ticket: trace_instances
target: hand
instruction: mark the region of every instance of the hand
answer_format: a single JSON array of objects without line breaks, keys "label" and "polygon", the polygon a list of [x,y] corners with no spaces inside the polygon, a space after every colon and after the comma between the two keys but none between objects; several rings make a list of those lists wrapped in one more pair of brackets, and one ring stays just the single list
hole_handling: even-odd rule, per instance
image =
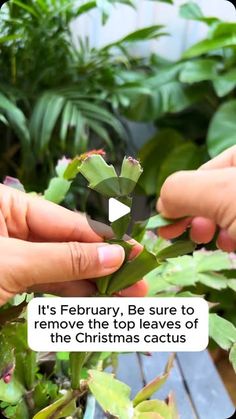
[{"label": "hand", "polygon": [[[90,226],[85,216],[68,210],[38,197],[32,197],[26,194],[0,184],[0,306],[6,302],[17,293],[31,291],[45,292],[63,296],[90,296],[96,292],[96,286],[92,279],[108,275],[116,271],[122,264],[124,260],[124,251],[122,247],[103,243],[105,237],[109,237],[110,231],[107,226],[94,222],[100,234],[96,233]],[[144,296],[147,291],[146,283],[141,281],[121,294],[125,296]],[[133,248],[132,257],[141,251],[138,244]]]},{"label": "hand", "polygon": [[162,213],[165,217],[173,219],[183,217],[188,217],[171,226],[164,227],[159,230],[159,234],[164,238],[169,239],[177,237],[183,233],[189,225],[191,229],[190,234],[192,240],[197,243],[207,243],[211,241],[215,235],[217,226],[220,228],[217,240],[217,246],[223,250],[230,252],[236,250],[236,147],[233,146],[195,171],[184,171],[178,172],[170,176],[163,185],[157,205],[158,211]]}]

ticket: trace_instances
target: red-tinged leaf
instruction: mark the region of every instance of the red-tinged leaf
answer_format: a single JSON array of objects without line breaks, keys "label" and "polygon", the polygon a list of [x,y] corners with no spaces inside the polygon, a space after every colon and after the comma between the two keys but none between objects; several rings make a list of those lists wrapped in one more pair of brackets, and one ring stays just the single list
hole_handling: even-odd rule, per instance
[{"label": "red-tinged leaf", "polygon": [[160,376],[156,378],[149,383],[141,390],[138,393],[135,397],[133,401],[133,403],[134,407],[141,403],[142,402],[149,399],[150,397],[164,385],[167,380],[169,376],[169,374],[173,365],[174,358],[173,354],[169,359],[165,368],[165,373]]},{"label": "red-tinged leaf", "polygon": [[178,413],[178,410],[175,397],[173,392],[172,392],[168,395],[167,402],[168,406],[170,407],[172,414],[172,419],[180,419],[180,417]]}]

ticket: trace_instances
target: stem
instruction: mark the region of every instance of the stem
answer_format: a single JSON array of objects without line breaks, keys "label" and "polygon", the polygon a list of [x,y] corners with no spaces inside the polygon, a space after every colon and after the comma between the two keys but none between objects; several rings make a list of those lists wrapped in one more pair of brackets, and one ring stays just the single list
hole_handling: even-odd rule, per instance
[{"label": "stem", "polygon": [[32,390],[34,386],[35,381],[35,377],[37,366],[37,353],[33,351],[30,350],[27,355],[26,358],[26,366],[24,370],[25,370],[25,378],[26,386],[28,390]]},{"label": "stem", "polygon": [[80,387],[80,385],[81,371],[87,356],[87,353],[85,352],[71,352],[70,355],[70,361],[71,381],[71,386],[73,390],[78,390]]}]

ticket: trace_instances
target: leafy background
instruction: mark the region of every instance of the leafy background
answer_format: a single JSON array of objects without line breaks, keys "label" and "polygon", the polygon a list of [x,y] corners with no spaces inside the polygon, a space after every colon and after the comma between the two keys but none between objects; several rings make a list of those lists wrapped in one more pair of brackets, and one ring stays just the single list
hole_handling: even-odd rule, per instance
[{"label": "leafy background", "polygon": [[[184,20],[205,24],[206,38],[185,50],[180,59],[172,61],[154,53],[144,57],[133,53],[133,47],[141,41],[143,45],[168,35],[166,28],[160,24],[138,30],[100,47],[91,46],[90,40],[82,37],[74,41],[71,25],[76,18],[80,18],[95,9],[99,9],[101,25],[105,23],[114,7],[122,3],[133,6],[137,3],[130,0],[119,1],[111,0],[82,2],[61,0],[41,0],[29,1],[11,0],[1,10],[0,35],[0,175],[3,180],[6,174],[19,178],[27,191],[47,192],[50,179],[60,177],[55,170],[57,160],[63,155],[72,157],[91,148],[106,148],[108,159],[119,167],[127,148],[134,150],[138,144],[133,144],[129,121],[147,124],[155,133],[137,153],[145,170],[140,183],[145,192],[147,204],[152,207],[166,177],[178,169],[193,169],[230,146],[236,144],[236,99],[235,95],[236,79],[236,23],[224,21],[214,17],[205,17],[197,3],[189,2],[181,6],[179,12]],[[223,349],[230,351],[230,359],[234,366],[236,362],[235,273],[230,259],[220,253],[206,254],[197,252],[180,258],[164,261],[161,267],[149,274],[150,294],[155,295],[203,295],[210,302],[213,311],[211,319],[211,335]],[[13,418],[27,417],[28,408],[22,395],[33,389],[36,411],[42,409],[46,403],[57,401],[59,386],[42,374],[39,365],[31,351],[27,350],[24,341],[24,325],[13,322],[15,330],[11,323],[5,329],[10,346],[7,350],[2,346],[3,352],[9,355],[8,363],[12,363],[12,347],[16,347],[16,376],[13,385],[14,400],[2,395],[7,388],[1,383],[1,407],[6,417]],[[94,215],[101,211],[99,202],[87,202],[85,181],[78,175],[68,194],[66,188],[56,200],[71,208],[90,209]],[[157,253],[167,245],[143,230],[142,240],[146,247]],[[64,379],[68,379],[68,358],[54,361],[54,365]],[[176,264],[181,267],[181,275],[176,274]],[[171,7],[172,0],[162,0]],[[97,363],[89,363],[88,368],[94,367]],[[109,359],[110,365],[115,360]],[[17,298],[13,303],[18,304]]]}]

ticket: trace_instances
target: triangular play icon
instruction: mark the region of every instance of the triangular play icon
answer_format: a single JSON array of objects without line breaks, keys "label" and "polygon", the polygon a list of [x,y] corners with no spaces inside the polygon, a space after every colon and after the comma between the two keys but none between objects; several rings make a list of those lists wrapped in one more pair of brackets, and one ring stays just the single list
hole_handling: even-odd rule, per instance
[{"label": "triangular play icon", "polygon": [[124,204],[116,199],[112,198],[110,198],[109,201],[109,206],[108,217],[110,222],[113,222],[121,218],[126,215],[131,211],[130,207]]}]

